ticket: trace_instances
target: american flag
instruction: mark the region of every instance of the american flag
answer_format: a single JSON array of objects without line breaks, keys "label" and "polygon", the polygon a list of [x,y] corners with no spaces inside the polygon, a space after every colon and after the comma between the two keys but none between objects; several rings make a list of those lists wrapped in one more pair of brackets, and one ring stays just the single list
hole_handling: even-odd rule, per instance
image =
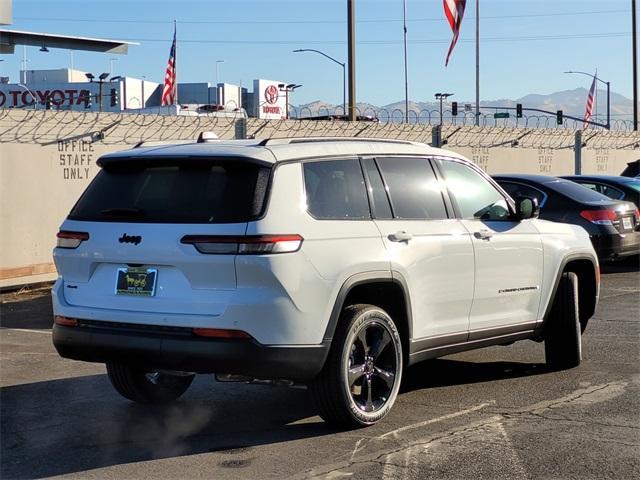
[{"label": "american flag", "polygon": [[595,91],[596,87],[596,81],[597,77],[594,76],[592,84],[590,88],[589,93],[587,99],[585,112],[583,129],[589,128],[589,123],[586,123],[592,118],[592,112],[594,104]]},{"label": "american flag", "polygon": [[466,4],[466,0],[443,0],[444,7],[444,11],[453,33],[453,38],[448,51],[445,63],[445,67],[448,65],[449,58],[457,42],[463,17]]},{"label": "american flag", "polygon": [[161,106],[172,105],[176,103],[176,92],[177,88],[176,79],[176,31],[174,27],[174,34],[173,41],[170,52],[170,56],[168,62],[165,75],[162,96]]}]

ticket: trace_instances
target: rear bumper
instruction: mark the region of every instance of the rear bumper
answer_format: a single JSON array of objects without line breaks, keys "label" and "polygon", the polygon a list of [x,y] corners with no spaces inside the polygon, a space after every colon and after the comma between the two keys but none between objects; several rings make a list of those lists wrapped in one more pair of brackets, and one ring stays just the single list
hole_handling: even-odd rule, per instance
[{"label": "rear bumper", "polygon": [[323,367],[330,344],[297,347],[265,346],[253,340],[228,340],[200,338],[186,331],[147,328],[143,331],[137,331],[121,323],[116,327],[105,326],[105,322],[81,322],[77,327],[53,325],[53,343],[60,356],[71,359],[98,363],[119,362],[141,366],[199,373],[239,374],[262,379],[282,379],[305,381],[313,379]]},{"label": "rear bumper", "polygon": [[623,257],[640,254],[640,232],[631,232],[624,234],[614,234],[593,236],[592,241],[595,249],[600,260],[612,260],[619,257]]}]

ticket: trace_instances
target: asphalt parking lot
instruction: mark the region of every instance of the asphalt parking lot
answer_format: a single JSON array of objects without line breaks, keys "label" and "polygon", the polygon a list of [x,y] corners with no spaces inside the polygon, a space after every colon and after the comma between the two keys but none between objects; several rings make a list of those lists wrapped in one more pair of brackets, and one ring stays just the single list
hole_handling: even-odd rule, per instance
[{"label": "asphalt parking lot", "polygon": [[240,384],[219,384],[209,376],[199,376],[189,391],[173,406],[155,407],[135,405],[118,396],[110,385],[103,366],[60,359],[51,344],[51,305],[47,289],[2,294],[0,339],[1,479],[57,477],[90,479],[131,478],[401,478],[405,479],[448,478],[569,478],[640,478],[640,273],[632,266],[604,268],[600,304],[583,337],[583,365],[573,370],[552,373],[545,368],[543,345],[529,341],[444,357],[407,370],[400,395],[391,415],[374,427],[344,432],[331,429],[316,415],[310,395],[304,390]]}]

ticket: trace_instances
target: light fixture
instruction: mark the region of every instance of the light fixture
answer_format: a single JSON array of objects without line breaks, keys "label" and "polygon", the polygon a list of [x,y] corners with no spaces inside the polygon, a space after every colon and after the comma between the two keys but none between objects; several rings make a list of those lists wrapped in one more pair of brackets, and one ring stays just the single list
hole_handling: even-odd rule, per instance
[{"label": "light fixture", "polygon": [[42,52],[48,53],[49,51],[49,50],[44,44],[40,49],[39,51]]},{"label": "light fixture", "polygon": [[108,74],[110,73],[106,72],[99,75],[99,80],[104,80],[110,75]]},{"label": "light fixture", "polygon": [[91,73],[85,73],[85,75],[91,82],[95,78],[93,74]]}]

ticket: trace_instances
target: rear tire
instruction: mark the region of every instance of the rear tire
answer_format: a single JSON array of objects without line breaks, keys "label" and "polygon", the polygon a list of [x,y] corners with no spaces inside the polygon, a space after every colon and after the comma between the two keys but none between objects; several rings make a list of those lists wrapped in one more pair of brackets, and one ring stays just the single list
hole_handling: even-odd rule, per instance
[{"label": "rear tire", "polygon": [[108,376],[113,386],[120,395],[134,402],[145,404],[160,404],[172,402],[181,396],[189,387],[196,375],[173,375],[148,369],[141,368],[119,363],[106,363]]},{"label": "rear tire", "polygon": [[578,276],[572,272],[563,272],[545,328],[545,352],[546,362],[549,367],[555,370],[569,369],[578,366],[582,361],[581,327],[579,318],[578,301]]},{"label": "rear tire", "polygon": [[401,380],[403,364],[401,339],[394,323],[387,313],[380,308],[372,305],[359,304],[348,307],[343,311],[334,336],[325,366],[310,387],[321,417],[328,423],[349,427],[360,427],[374,424],[383,418],[390,410],[396,399]]}]

